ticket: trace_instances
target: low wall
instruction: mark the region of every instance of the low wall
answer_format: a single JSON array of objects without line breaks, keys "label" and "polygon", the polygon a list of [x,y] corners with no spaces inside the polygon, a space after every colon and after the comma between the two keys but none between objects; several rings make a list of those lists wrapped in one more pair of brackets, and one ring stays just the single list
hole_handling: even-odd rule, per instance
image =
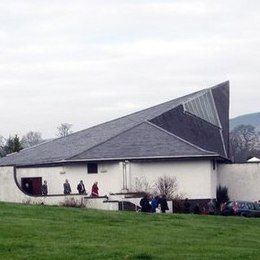
[{"label": "low wall", "polygon": [[75,194],[66,196],[62,195],[34,196],[27,195],[22,191],[21,191],[16,182],[14,171],[14,167],[0,167],[0,201],[6,202],[23,203],[37,204],[54,205],[59,205],[71,203],[75,203],[79,204],[82,203],[88,208],[100,209],[107,210],[118,210],[118,203],[102,203],[106,199],[102,197],[100,198],[86,198],[86,195],[81,195]]},{"label": "low wall", "polygon": [[220,164],[218,167],[218,184],[228,187],[229,196],[231,200],[237,200],[256,201],[260,200],[260,163],[245,163],[243,164]]}]

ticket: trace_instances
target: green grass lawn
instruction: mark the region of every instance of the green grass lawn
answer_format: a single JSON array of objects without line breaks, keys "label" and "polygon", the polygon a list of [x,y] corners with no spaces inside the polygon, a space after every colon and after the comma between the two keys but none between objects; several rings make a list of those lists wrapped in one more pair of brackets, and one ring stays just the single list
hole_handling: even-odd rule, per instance
[{"label": "green grass lawn", "polygon": [[165,215],[159,214],[146,214],[131,212],[110,212],[84,209],[52,207],[36,205],[23,205],[0,203],[0,259],[124,259],[220,259],[242,259],[247,258],[260,259],[260,219],[251,219],[235,217],[202,216],[174,214]]}]

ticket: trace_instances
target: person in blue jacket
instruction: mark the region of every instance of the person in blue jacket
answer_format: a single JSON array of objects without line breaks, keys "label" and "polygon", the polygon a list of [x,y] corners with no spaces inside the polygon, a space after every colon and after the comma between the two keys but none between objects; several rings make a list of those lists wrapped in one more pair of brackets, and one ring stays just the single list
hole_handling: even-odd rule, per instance
[{"label": "person in blue jacket", "polygon": [[151,204],[151,211],[155,213],[156,212],[156,208],[158,208],[159,202],[159,196],[156,196],[152,199]]}]

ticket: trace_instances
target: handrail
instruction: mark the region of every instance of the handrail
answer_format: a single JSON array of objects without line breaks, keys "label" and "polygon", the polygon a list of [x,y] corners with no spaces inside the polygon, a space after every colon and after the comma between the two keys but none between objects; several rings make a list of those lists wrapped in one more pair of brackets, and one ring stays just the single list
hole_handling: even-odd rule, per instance
[{"label": "handrail", "polygon": [[142,194],[146,194],[146,192],[120,192],[118,193],[108,193],[111,195],[133,195]]}]

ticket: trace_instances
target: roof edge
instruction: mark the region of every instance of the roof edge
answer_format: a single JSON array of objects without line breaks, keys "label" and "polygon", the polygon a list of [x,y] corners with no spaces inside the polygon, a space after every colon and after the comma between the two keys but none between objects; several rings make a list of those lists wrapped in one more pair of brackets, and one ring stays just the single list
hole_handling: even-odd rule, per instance
[{"label": "roof edge", "polygon": [[64,160],[60,161],[43,163],[35,164],[21,164],[4,166],[0,166],[0,168],[3,167],[15,167],[19,168],[28,167],[47,167],[54,166],[52,167],[58,166],[56,167],[61,166],[67,164],[79,163],[98,162],[108,162],[115,161],[136,160],[163,160],[174,159],[178,160],[185,159],[189,160],[208,159],[210,160],[215,159],[221,159],[221,157],[217,154],[209,154],[205,155],[193,155],[169,156],[159,156],[133,157],[129,157],[109,158],[102,158],[84,159],[80,159]]}]

